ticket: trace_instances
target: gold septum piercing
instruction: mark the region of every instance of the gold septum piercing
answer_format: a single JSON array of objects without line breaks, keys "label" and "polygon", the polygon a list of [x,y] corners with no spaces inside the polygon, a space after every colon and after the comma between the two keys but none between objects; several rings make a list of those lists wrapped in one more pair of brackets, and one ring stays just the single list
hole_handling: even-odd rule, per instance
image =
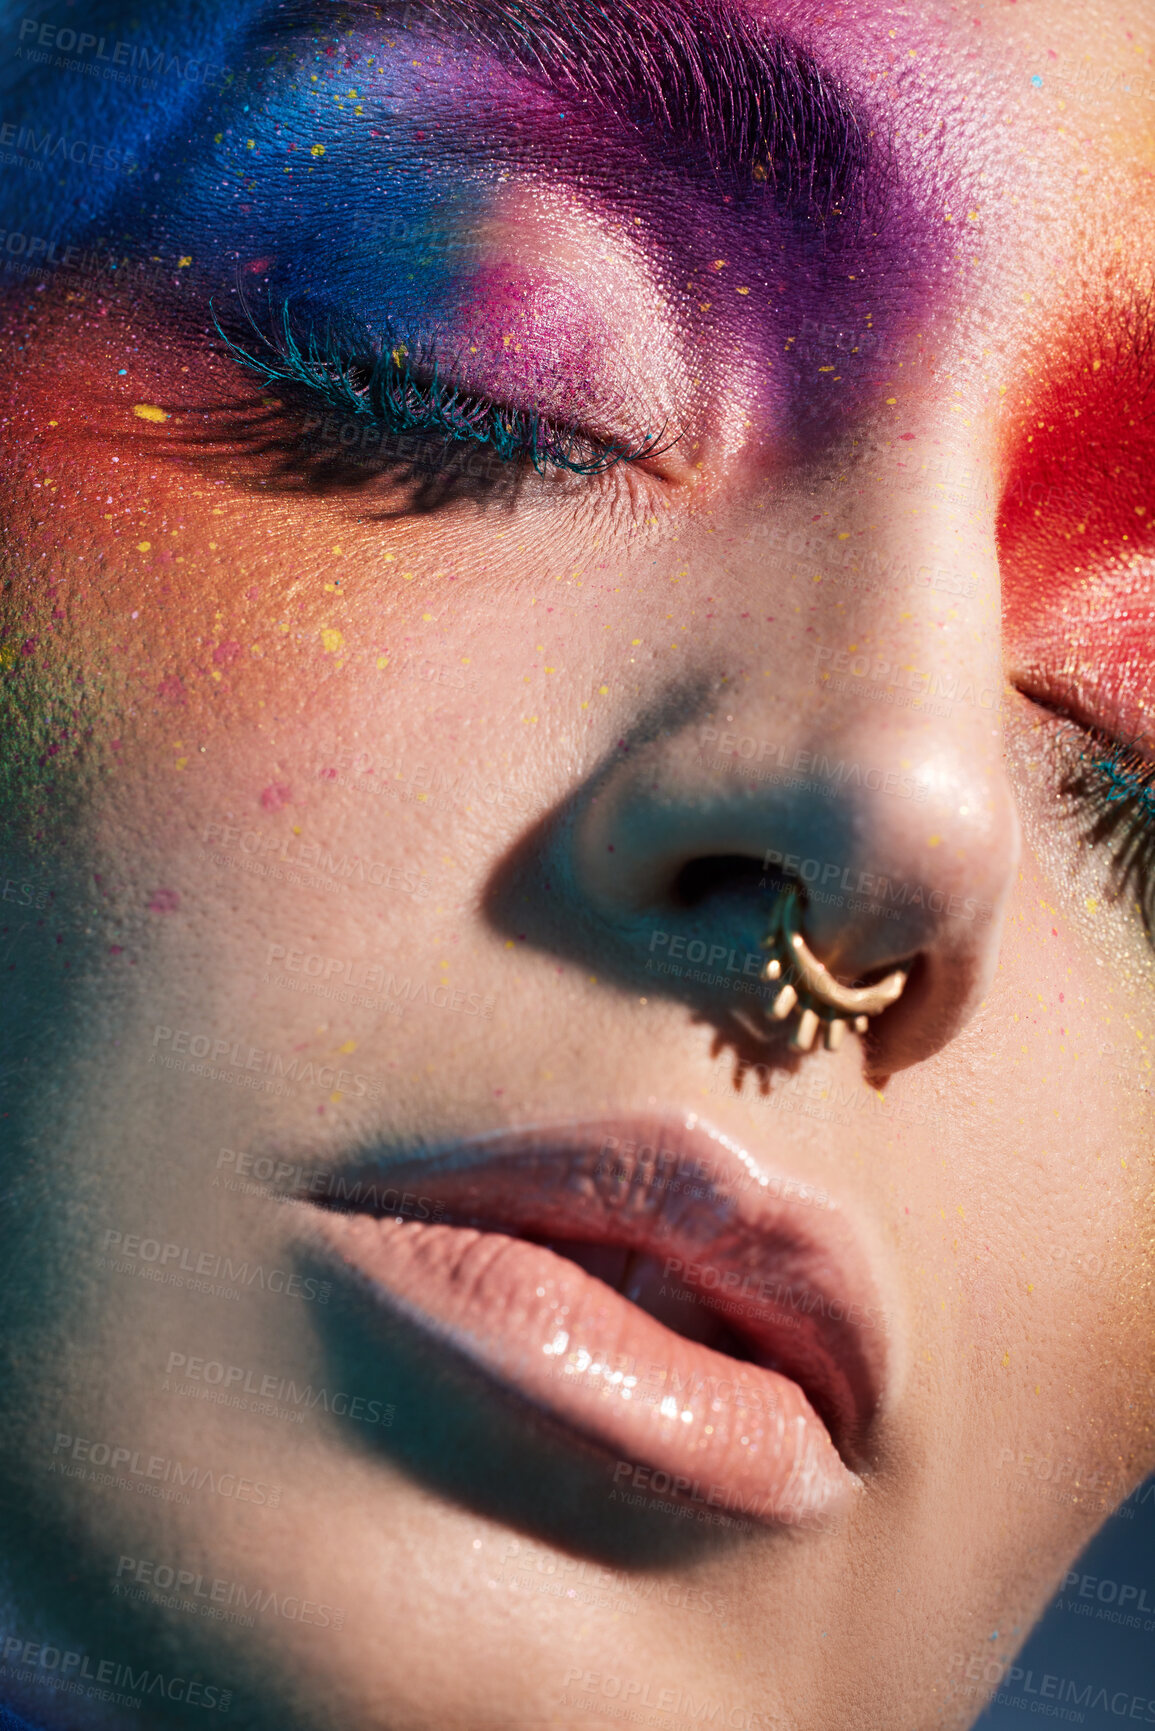
[{"label": "gold septum piercing", "polygon": [[785,980],[765,1013],[772,1021],[784,1021],[797,1010],[801,1013],[789,1045],[797,1051],[811,1050],[820,1027],[824,1027],[826,1049],[833,1051],[840,1047],[848,1025],[861,1034],[867,1031],[869,1017],[895,1003],[905,988],[908,973],[897,969],[874,985],[859,987],[844,986],[809,949],[800,930],[800,899],[797,884],[787,883],[776,898],[769,931],[761,947],[772,952],[759,977],[769,983],[780,981],[788,970],[794,978]]}]

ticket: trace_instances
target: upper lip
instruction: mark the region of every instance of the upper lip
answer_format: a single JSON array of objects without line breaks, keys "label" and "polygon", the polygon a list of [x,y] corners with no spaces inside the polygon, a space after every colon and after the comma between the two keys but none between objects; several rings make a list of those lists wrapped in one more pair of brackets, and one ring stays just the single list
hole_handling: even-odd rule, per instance
[{"label": "upper lip", "polygon": [[816,1185],[799,1182],[763,1165],[725,1135],[690,1117],[558,1123],[471,1138],[422,1156],[393,1155],[334,1168],[296,1198],[329,1209],[486,1229],[551,1245],[576,1259],[597,1246],[620,1250],[623,1271],[631,1254],[658,1259],[672,1283],[700,1297],[703,1308],[730,1330],[735,1345],[720,1348],[780,1371],[801,1386],[848,1468],[868,1466],[871,1425],[886,1387],[888,1320],[862,1246],[839,1206]]}]

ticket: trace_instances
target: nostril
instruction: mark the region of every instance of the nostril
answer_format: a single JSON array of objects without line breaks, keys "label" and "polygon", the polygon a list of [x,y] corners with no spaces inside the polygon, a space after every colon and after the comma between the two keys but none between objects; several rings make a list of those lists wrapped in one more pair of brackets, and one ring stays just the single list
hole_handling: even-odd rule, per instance
[{"label": "nostril", "polygon": [[[671,887],[671,900],[679,907],[693,909],[714,898],[746,900],[767,885],[767,877],[760,861],[746,856],[735,854],[699,857],[687,862],[677,874]],[[770,887],[777,887],[775,881]]]}]

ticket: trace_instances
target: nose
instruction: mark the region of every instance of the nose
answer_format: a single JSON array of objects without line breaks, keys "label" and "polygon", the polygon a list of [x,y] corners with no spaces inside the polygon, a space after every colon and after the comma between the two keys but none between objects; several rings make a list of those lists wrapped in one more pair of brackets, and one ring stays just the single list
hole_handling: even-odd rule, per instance
[{"label": "nose", "polygon": [[[841,986],[866,986],[897,971],[906,977],[897,1000],[871,1018],[867,1035],[871,1071],[885,1075],[932,1056],[964,1026],[990,986],[1019,851],[1019,826],[1001,749],[997,570],[992,546],[981,573],[936,590],[936,565],[921,566],[906,544],[896,569],[908,575],[859,615],[854,640],[847,644],[836,609],[814,612],[810,625],[705,650],[697,702],[671,690],[663,709],[678,721],[640,726],[579,799],[571,830],[573,880],[583,900],[625,952],[682,958],[681,978],[694,978],[693,960],[756,950],[787,887],[808,954]],[[741,594],[768,593],[757,537],[750,538]],[[768,987],[759,999],[744,998],[742,1020],[773,1030]]]}]

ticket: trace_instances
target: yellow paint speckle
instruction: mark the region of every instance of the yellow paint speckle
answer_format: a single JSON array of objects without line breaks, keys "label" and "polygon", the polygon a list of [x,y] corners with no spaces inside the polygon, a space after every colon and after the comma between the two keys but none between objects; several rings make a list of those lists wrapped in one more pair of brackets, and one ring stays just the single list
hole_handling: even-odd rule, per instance
[{"label": "yellow paint speckle", "polygon": [[178,262],[178,268],[186,268],[190,267],[193,261],[191,255],[185,255],[180,258]]},{"label": "yellow paint speckle", "polygon": [[315,144],[311,147],[310,154],[314,157],[319,157],[325,155],[325,147],[319,144]]},{"label": "yellow paint speckle", "polygon": [[383,670],[387,668],[389,664],[389,657],[382,655],[377,658],[376,663],[377,670]]},{"label": "yellow paint speckle", "polygon": [[342,633],[334,628],[323,628],[320,634],[325,653],[336,653],[343,647],[344,641]]},{"label": "yellow paint speckle", "polygon": [[134,404],[132,413],[137,417],[150,422],[161,423],[170,418],[169,413],[155,405],[147,404]]},{"label": "yellow paint speckle", "polygon": [[137,552],[144,553],[151,549],[151,542],[147,540],[143,540],[137,543]]}]

